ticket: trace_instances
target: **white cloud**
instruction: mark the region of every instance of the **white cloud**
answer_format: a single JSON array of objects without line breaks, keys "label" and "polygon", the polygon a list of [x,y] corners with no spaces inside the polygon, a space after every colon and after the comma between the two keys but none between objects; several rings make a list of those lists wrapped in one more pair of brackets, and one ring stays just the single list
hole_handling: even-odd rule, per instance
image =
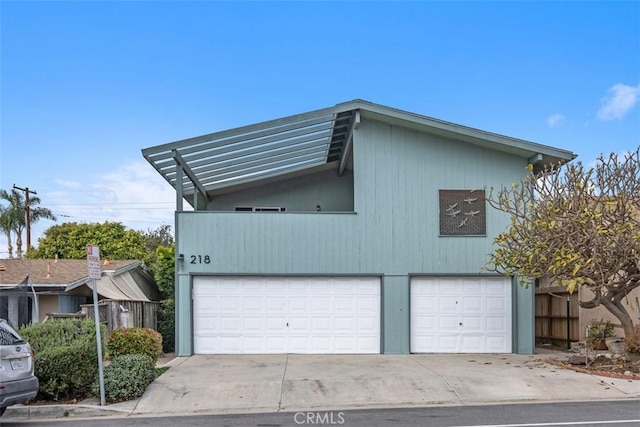
[{"label": "white cloud", "polygon": [[83,222],[99,222],[110,221],[121,222],[129,228],[143,230],[150,228],[154,229],[164,224],[173,225],[173,213],[175,209],[175,192],[148,163],[142,160],[123,165],[119,168],[99,176],[94,180],[82,186],[82,191],[58,192],[50,194],[57,200],[48,199],[54,205],[58,205],[70,221]]},{"label": "white cloud", "polygon": [[635,105],[640,97],[640,85],[636,86],[629,86],[622,84],[616,84],[607,90],[607,95],[602,100],[602,105],[597,114],[598,118],[602,121],[609,121],[623,118]]},{"label": "white cloud", "polygon": [[[40,195],[42,201],[41,206],[51,209],[58,218],[57,222],[42,220],[32,226],[32,245],[37,246],[38,239],[42,237],[45,231],[52,226],[68,222],[87,223],[120,222],[128,228],[142,231],[153,230],[163,225],[169,225],[174,230],[175,191],[146,161],[141,160],[123,165],[116,169],[80,183],[68,180],[53,180],[56,188]],[[0,258],[7,258],[7,243],[5,235],[0,235]],[[187,203],[184,208],[190,208]],[[23,235],[23,250],[25,244]]]},{"label": "white cloud", "polygon": [[71,188],[79,188],[83,185],[79,182],[75,181],[64,180],[56,179],[55,178],[54,183],[64,187]]},{"label": "white cloud", "polygon": [[553,127],[560,125],[560,124],[564,119],[564,115],[560,114],[561,113],[557,113],[552,115],[547,118],[547,122],[548,126]]}]

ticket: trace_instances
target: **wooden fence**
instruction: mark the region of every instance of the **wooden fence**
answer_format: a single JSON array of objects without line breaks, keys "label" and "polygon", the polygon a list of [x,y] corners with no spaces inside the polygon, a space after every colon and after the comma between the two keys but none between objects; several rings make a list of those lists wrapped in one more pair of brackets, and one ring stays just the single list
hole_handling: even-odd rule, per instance
[{"label": "wooden fence", "polygon": [[[106,324],[109,331],[116,329],[127,327],[143,327],[157,330],[157,310],[161,303],[157,302],[117,300],[101,300],[98,304],[100,321]],[[81,305],[82,312],[89,318],[94,319],[94,311],[93,304]]]},{"label": "wooden fence", "polygon": [[571,342],[577,342],[580,340],[579,327],[579,301],[577,292],[572,294],[562,290],[552,292],[543,288],[536,290],[535,301],[535,328],[536,344],[550,344],[562,347],[567,349],[571,347]]}]

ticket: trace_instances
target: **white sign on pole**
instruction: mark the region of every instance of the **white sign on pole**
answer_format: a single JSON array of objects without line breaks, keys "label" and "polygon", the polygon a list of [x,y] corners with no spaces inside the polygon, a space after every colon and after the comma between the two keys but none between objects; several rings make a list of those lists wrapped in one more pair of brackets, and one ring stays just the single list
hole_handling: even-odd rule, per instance
[{"label": "white sign on pole", "polygon": [[87,263],[88,267],[89,277],[91,279],[99,280],[101,277],[101,266],[99,252],[99,247],[92,245],[87,245]]},{"label": "white sign on pole", "polygon": [[102,346],[101,339],[98,303],[97,285],[96,280],[101,280],[101,267],[99,253],[99,246],[87,245],[87,261],[89,276],[93,283],[93,296],[94,316],[96,335],[98,359],[100,394],[101,405],[105,407],[106,403],[104,384],[102,353]]}]

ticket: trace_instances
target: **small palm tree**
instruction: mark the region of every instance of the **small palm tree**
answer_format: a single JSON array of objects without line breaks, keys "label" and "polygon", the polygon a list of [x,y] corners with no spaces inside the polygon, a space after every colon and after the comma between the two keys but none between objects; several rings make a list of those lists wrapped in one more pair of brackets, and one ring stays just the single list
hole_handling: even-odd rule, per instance
[{"label": "small palm tree", "polygon": [[4,207],[0,205],[0,231],[6,235],[7,241],[8,258],[11,259],[13,258],[13,247],[12,243],[11,234],[14,229],[14,225],[17,220],[15,211],[9,208]]},{"label": "small palm tree", "polygon": [[30,221],[31,225],[41,219],[49,219],[55,221],[56,219],[51,210],[47,208],[39,207],[40,201],[39,197],[30,197],[28,206],[26,205],[23,193],[14,188],[9,193],[5,190],[0,190],[0,199],[8,202],[9,206],[3,209],[3,217],[6,216],[0,223],[0,227],[7,237],[8,241],[9,257],[12,258],[12,251],[11,232],[16,233],[16,254],[17,258],[22,258],[22,233],[26,226],[26,210],[29,210]]}]

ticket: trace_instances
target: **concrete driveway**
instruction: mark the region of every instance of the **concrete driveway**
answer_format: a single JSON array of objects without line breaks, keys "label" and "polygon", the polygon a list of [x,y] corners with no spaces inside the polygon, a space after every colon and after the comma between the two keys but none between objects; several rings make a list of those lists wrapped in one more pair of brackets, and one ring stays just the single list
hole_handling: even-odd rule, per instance
[{"label": "concrete driveway", "polygon": [[308,410],[405,407],[441,405],[465,405],[497,403],[603,400],[640,398],[640,381],[615,379],[574,372],[545,362],[550,355],[430,355],[200,355],[176,358],[168,365],[172,367],[151,385],[132,411],[132,414],[193,413],[240,413]]}]

